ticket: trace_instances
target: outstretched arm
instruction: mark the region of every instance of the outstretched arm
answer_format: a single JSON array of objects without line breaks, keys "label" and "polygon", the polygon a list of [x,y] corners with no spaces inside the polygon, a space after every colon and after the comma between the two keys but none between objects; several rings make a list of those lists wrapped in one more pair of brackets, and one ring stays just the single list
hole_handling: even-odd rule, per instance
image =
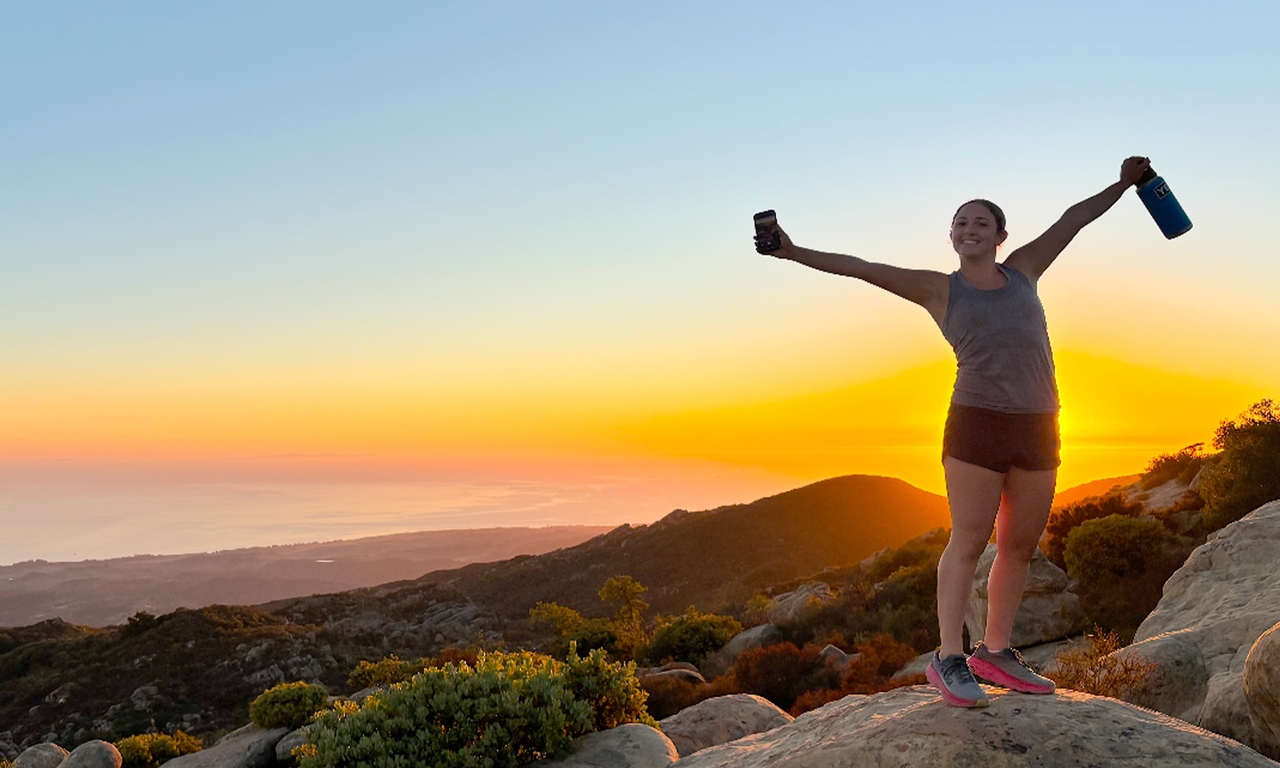
[{"label": "outstretched arm", "polygon": [[1080,230],[1111,208],[1122,196],[1127,189],[1135,184],[1149,165],[1149,159],[1142,157],[1130,157],[1122,163],[1119,180],[1099,193],[1068,208],[1061,218],[1039,237],[1014,251],[1006,259],[1004,263],[1019,270],[1034,282],[1044,273]]},{"label": "outstretched arm", "polygon": [[940,326],[946,311],[949,287],[948,276],[936,271],[908,269],[874,262],[843,254],[823,252],[794,245],[785,232],[774,226],[782,244],[780,249],[767,253],[778,258],[794,261],[824,272],[860,279],[924,307]]}]

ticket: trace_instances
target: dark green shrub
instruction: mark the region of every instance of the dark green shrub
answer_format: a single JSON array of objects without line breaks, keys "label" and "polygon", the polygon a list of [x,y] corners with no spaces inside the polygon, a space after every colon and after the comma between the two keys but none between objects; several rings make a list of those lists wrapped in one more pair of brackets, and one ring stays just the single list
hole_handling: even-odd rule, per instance
[{"label": "dark green shrub", "polygon": [[1215,433],[1214,446],[1220,451],[1206,466],[1198,492],[1205,502],[1205,523],[1210,530],[1217,530],[1237,520],[1267,502],[1280,498],[1280,408],[1272,400],[1261,400],[1237,419],[1222,422]]},{"label": "dark green shrub", "polygon": [[1065,555],[1068,575],[1078,582],[1076,590],[1081,597],[1088,618],[1107,631],[1115,631],[1127,641],[1141,622],[1159,601],[1165,580],[1181,565],[1190,550],[1190,544],[1170,534],[1159,521],[1114,515],[1103,519],[1087,521],[1072,531],[1068,537]]},{"label": "dark green shrub", "polygon": [[120,632],[120,638],[125,639],[139,635],[159,625],[159,620],[153,614],[143,611],[141,611],[129,617],[125,626],[121,627]]},{"label": "dark green shrub", "polygon": [[1140,488],[1150,490],[1176,478],[1185,484],[1189,483],[1204,462],[1203,443],[1197,443],[1170,454],[1163,454],[1151,460],[1139,481]]},{"label": "dark green shrub", "polygon": [[174,758],[200,751],[203,745],[200,739],[191,736],[179,730],[172,735],[158,733],[134,735],[117,741],[115,745],[122,757],[122,768],[154,768]]},{"label": "dark green shrub", "polygon": [[348,677],[347,684],[357,689],[403,682],[430,664],[430,659],[419,659],[415,662],[403,661],[393,654],[376,662],[362,660]]},{"label": "dark green shrub", "polygon": [[325,708],[328,703],[327,691],[323,687],[303,682],[279,684],[263,692],[249,706],[250,717],[254,724],[262,728],[275,728],[284,727],[296,729],[308,723],[317,712]]},{"label": "dark green shrub", "polygon": [[1048,559],[1060,568],[1066,569],[1064,552],[1069,534],[1077,527],[1089,520],[1094,520],[1116,515],[1136,517],[1144,511],[1140,503],[1127,503],[1119,493],[1109,493],[1102,496],[1088,498],[1053,510],[1047,523],[1045,531],[1046,538],[1043,548]]},{"label": "dark green shrub", "polygon": [[300,750],[300,768],[323,768],[358,765],[373,768],[414,765],[440,766],[444,768],[506,768],[564,754],[575,737],[630,721],[657,725],[644,709],[644,695],[634,675],[634,665],[608,662],[603,652],[596,651],[581,659],[574,651],[566,663],[530,652],[481,654],[474,666],[463,663],[425,670],[358,705],[343,701],[320,716],[310,734],[310,743]]},{"label": "dark green shrub", "polygon": [[709,655],[721,649],[737,634],[743,630],[742,624],[732,617],[699,612],[691,606],[683,615],[676,617],[664,617],[660,619],[650,642],[647,654],[652,661],[676,660],[699,664]]}]

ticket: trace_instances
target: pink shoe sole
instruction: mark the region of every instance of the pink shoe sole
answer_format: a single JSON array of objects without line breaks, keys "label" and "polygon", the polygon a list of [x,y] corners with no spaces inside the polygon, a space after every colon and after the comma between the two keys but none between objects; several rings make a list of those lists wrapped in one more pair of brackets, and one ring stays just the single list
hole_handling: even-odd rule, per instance
[{"label": "pink shoe sole", "polygon": [[1016,678],[982,659],[971,657],[969,663],[972,670],[981,677],[997,685],[1019,692],[1034,694],[1050,694],[1055,692],[1055,686],[1051,683],[1047,686],[1031,684]]},{"label": "pink shoe sole", "polygon": [[977,700],[964,699],[949,692],[945,687],[940,677],[931,664],[926,669],[926,677],[929,683],[938,690],[945,702],[953,706],[969,708],[976,708],[987,707],[989,702],[985,697]]}]

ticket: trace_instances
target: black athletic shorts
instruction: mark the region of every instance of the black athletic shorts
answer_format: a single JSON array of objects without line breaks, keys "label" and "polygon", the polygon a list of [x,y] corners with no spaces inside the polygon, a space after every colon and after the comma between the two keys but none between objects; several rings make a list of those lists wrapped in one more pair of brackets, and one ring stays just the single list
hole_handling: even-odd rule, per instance
[{"label": "black athletic shorts", "polygon": [[945,425],[942,456],[944,460],[948,455],[960,460],[1002,473],[1008,472],[1011,467],[1034,471],[1050,470],[1060,466],[1060,442],[1057,413],[1025,414],[1007,413],[975,407],[951,404]]}]

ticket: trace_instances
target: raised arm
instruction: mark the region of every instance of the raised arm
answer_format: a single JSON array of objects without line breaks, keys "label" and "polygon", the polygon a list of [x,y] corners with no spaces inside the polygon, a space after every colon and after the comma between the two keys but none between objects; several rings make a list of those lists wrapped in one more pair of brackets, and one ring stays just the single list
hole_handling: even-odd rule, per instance
[{"label": "raised arm", "polygon": [[1012,252],[1005,260],[1004,264],[1015,268],[1024,274],[1034,283],[1044,273],[1080,230],[1111,208],[1122,196],[1127,189],[1135,184],[1149,165],[1149,159],[1142,157],[1130,157],[1122,163],[1119,180],[1095,195],[1068,208],[1061,218],[1039,237]]},{"label": "raised arm", "polygon": [[940,326],[948,306],[949,276],[936,271],[908,269],[869,261],[849,255],[819,251],[798,246],[779,228],[774,227],[782,244],[780,249],[767,253],[778,258],[793,261],[824,272],[860,279],[924,307]]}]

